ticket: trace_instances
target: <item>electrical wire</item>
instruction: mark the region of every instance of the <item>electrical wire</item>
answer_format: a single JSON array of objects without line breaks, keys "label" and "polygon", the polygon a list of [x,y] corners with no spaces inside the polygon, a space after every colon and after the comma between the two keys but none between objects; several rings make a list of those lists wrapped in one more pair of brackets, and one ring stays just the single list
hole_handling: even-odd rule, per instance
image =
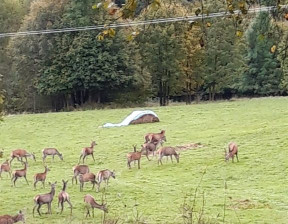
[{"label": "electrical wire", "polygon": [[[141,26],[151,24],[169,23],[174,22],[178,22],[185,21],[192,22],[195,20],[202,19],[202,17],[198,16],[187,16],[183,17],[179,17],[163,18],[149,20],[139,21],[120,23],[115,23],[103,25],[89,26],[70,28],[54,29],[50,29],[34,31],[13,32],[9,33],[0,33],[0,38],[11,37],[26,36],[30,35],[49,34],[59,33],[72,32],[85,31],[96,30],[100,30],[108,28],[118,28],[136,26]],[[269,11],[276,8],[276,6],[269,6],[267,7],[261,7],[250,9],[249,8],[248,13],[255,13]],[[213,13],[205,15],[202,15],[204,19],[220,17],[231,16],[231,14],[226,12],[220,12],[218,13]],[[237,10],[233,12],[236,14],[240,13],[240,10]],[[287,7],[288,5],[284,5],[281,7]]]}]

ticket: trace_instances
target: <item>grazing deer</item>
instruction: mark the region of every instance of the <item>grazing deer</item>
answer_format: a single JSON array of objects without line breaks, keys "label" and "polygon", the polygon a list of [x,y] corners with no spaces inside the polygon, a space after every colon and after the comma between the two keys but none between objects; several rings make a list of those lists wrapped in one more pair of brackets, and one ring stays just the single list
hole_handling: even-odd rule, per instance
[{"label": "grazing deer", "polygon": [[12,173],[12,177],[11,181],[13,181],[15,187],[15,183],[18,178],[23,177],[24,177],[27,183],[28,186],[29,184],[26,177],[27,170],[28,164],[26,162],[22,162],[24,163],[24,168],[20,170],[14,170]]},{"label": "grazing deer", "polygon": [[225,151],[225,160],[226,162],[229,161],[230,158],[232,158],[232,162],[234,163],[234,157],[236,154],[237,162],[239,162],[238,155],[238,147],[236,143],[232,142],[230,144],[229,142],[228,149],[229,151],[227,152],[226,148]]},{"label": "grazing deer", "polygon": [[153,158],[155,154],[155,151],[161,146],[159,145],[163,146],[164,141],[165,140],[161,139],[156,142],[144,143],[145,144],[141,145],[143,151],[144,149],[146,150],[147,148],[147,151],[151,151],[153,154]]},{"label": "grazing deer", "polygon": [[150,143],[157,142],[161,139],[166,142],[165,130],[163,130],[159,133],[149,133],[145,135],[145,143],[149,143],[150,141]]},{"label": "grazing deer", "polygon": [[25,219],[24,215],[21,210],[20,210],[18,214],[14,216],[6,215],[0,216],[0,224],[9,224],[18,223],[16,222],[23,221],[21,222],[25,223]]},{"label": "grazing deer", "polygon": [[133,145],[134,151],[135,152],[131,152],[126,155],[127,159],[127,166],[128,166],[130,170],[131,168],[131,162],[134,161],[138,161],[138,169],[140,169],[140,162],[142,154],[144,154],[144,152],[146,152],[146,156],[149,162],[150,160],[148,156],[148,152],[147,149],[141,149],[141,150],[139,153],[136,149],[136,145]]},{"label": "grazing deer", "polygon": [[92,157],[95,163],[94,154],[93,156],[94,150],[94,146],[97,145],[95,141],[92,141],[91,145],[90,147],[86,147],[82,149],[78,164],[79,164],[82,157],[83,157],[83,163],[84,165],[84,160],[86,156],[91,155],[92,155]]},{"label": "grazing deer", "polygon": [[176,153],[176,151],[174,147],[163,147],[159,149],[158,151],[159,157],[158,162],[158,166],[160,162],[162,166],[162,158],[165,156],[170,156],[171,160],[172,164],[173,162],[172,155],[173,157],[173,154],[176,159],[178,164],[179,162],[179,157],[180,153]]},{"label": "grazing deer", "polygon": [[34,201],[35,205],[33,209],[33,218],[34,216],[34,212],[36,207],[38,206],[37,211],[40,216],[41,216],[40,209],[43,204],[47,204],[48,208],[48,213],[52,214],[51,205],[52,202],[55,194],[55,189],[57,182],[57,181],[53,184],[52,185],[49,181],[49,185],[51,185],[51,191],[49,193],[36,195],[34,198]]},{"label": "grazing deer", "polygon": [[46,148],[42,150],[43,158],[42,156],[43,160],[43,163],[48,155],[52,155],[53,161],[54,161],[55,154],[56,156],[57,154],[62,161],[63,159],[63,157],[61,153],[59,153],[59,151],[55,148]]},{"label": "grazing deer", "polygon": [[97,203],[92,195],[88,194],[84,196],[84,202],[87,204],[86,209],[87,207],[87,211],[86,218],[89,214],[89,217],[91,217],[90,215],[90,211],[89,207],[93,208],[92,209],[92,213],[94,218],[94,208],[97,208],[104,211],[106,213],[108,213],[108,208],[107,210],[106,204],[101,204],[101,205]]},{"label": "grazing deer", "polygon": [[34,175],[34,187],[36,190],[36,186],[37,182],[41,181],[44,189],[45,187],[45,182],[48,171],[50,171],[50,170],[46,165],[45,168],[44,173],[38,173]]},{"label": "grazing deer", "polygon": [[4,163],[1,164],[0,169],[0,176],[1,178],[1,173],[4,172],[8,172],[11,179],[11,169],[8,158]]},{"label": "grazing deer", "polygon": [[10,162],[10,166],[11,164],[15,157],[16,158],[17,158],[19,162],[21,158],[21,162],[23,158],[25,158],[27,164],[28,163],[27,161],[27,157],[32,157],[33,160],[36,161],[35,154],[33,153],[28,153],[26,150],[22,149],[15,149],[17,150],[13,150],[10,155],[11,159]]},{"label": "grazing deer", "polygon": [[61,210],[60,214],[62,214],[64,207],[64,202],[67,202],[69,204],[71,212],[70,213],[72,216],[72,204],[71,204],[69,195],[66,191],[68,180],[66,181],[62,180],[63,184],[63,187],[61,192],[59,193],[58,198],[58,207],[59,209],[59,204],[61,204]]},{"label": "grazing deer", "polygon": [[108,186],[108,184],[110,177],[114,178],[115,180],[116,175],[115,177],[115,173],[114,169],[113,171],[111,171],[107,169],[106,170],[102,170],[97,173],[96,177],[98,189],[99,192],[101,182],[103,181],[107,184],[105,185]]},{"label": "grazing deer", "polygon": [[88,173],[90,172],[89,167],[86,165],[77,165],[73,167],[73,172],[72,185],[73,183],[74,178],[76,182],[77,185],[77,177],[79,174],[83,174]]},{"label": "grazing deer", "polygon": [[83,191],[84,183],[87,182],[91,182],[93,184],[92,189],[94,189],[95,185],[96,183],[97,185],[96,179],[96,175],[92,173],[87,173],[83,174],[80,174],[79,177],[80,187],[80,191]]}]

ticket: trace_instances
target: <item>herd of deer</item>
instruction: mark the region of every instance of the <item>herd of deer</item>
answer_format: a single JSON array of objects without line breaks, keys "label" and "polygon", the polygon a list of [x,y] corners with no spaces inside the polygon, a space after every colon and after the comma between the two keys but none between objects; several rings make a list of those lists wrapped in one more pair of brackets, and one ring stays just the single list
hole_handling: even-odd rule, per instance
[{"label": "herd of deer", "polygon": [[[131,162],[138,162],[138,169],[140,169],[140,162],[142,155],[145,155],[150,162],[149,154],[158,155],[158,165],[162,163],[162,159],[164,156],[168,158],[170,157],[173,163],[173,155],[176,159],[177,163],[179,163],[179,157],[180,153],[177,153],[175,147],[167,146],[162,146],[166,140],[165,131],[163,130],[159,133],[149,133],[145,135],[145,142],[141,146],[141,150],[137,152],[136,145],[133,145],[134,151],[127,154],[127,166],[131,169]],[[73,171],[72,184],[77,181],[77,176],[80,184],[80,190],[82,193],[85,182],[92,182],[92,190],[97,184],[97,189],[99,193],[100,183],[105,182],[107,188],[110,177],[115,178],[115,171],[111,171],[107,169],[99,171],[96,175],[90,172],[88,165],[84,165],[85,159],[87,156],[91,155],[94,161],[94,148],[97,144],[93,140],[90,147],[85,147],[81,150],[81,154],[79,158],[78,165],[73,166]],[[1,164],[0,169],[0,178],[2,172],[8,172],[11,178],[11,163],[16,158],[25,165],[23,169],[13,171],[11,180],[14,186],[18,178],[24,177],[28,186],[29,184],[26,176],[28,164],[27,157],[31,158],[36,162],[35,154],[22,149],[18,149],[11,152],[10,157],[11,157],[10,161],[8,160]],[[51,206],[55,193],[56,182],[54,183],[49,183],[51,189],[49,193],[43,194],[39,194],[34,197],[33,217],[36,207],[39,215],[41,216],[40,209],[42,205],[47,204],[48,208],[48,213],[52,214]],[[84,201],[86,205],[87,212],[85,217],[90,216],[90,208],[92,208],[93,218],[94,216],[94,208],[97,208],[105,212],[109,212],[105,204],[98,204],[92,195],[86,194],[84,197]],[[62,189],[58,195],[58,208],[61,204],[61,214],[63,211],[65,202],[69,203],[71,215],[73,207],[69,195],[66,191],[68,181],[62,180],[63,184]],[[24,216],[21,210],[16,216],[5,215],[0,216],[0,224],[15,223],[20,221],[25,222]],[[225,160],[228,161],[231,157],[233,163],[235,155],[238,162],[238,146],[232,141],[228,146],[228,153],[225,149]],[[63,155],[55,148],[46,148],[42,150],[42,159],[44,163],[47,156],[53,156],[53,162],[56,155],[63,161]],[[41,181],[44,189],[45,187],[45,182],[47,174],[50,169],[46,166],[44,166],[44,172],[35,174],[34,177],[34,187],[36,190],[36,184]],[[82,158],[83,165],[79,165]],[[24,157],[25,162],[22,161]]]}]

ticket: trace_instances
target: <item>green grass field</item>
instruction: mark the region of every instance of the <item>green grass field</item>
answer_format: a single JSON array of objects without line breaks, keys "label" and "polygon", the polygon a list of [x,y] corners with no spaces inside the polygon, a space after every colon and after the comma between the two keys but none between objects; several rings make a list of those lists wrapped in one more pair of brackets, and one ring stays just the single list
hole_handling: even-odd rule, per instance
[{"label": "green grass field", "polygon": [[[95,149],[95,164],[90,156],[86,162],[94,173],[102,169],[116,169],[116,179],[111,179],[106,194],[106,200],[110,210],[106,217],[110,220],[120,218],[121,223],[136,223],[137,209],[140,215],[139,219],[145,223],[183,223],[181,206],[186,195],[192,195],[199,184],[195,209],[204,209],[203,216],[207,223],[223,223],[224,205],[226,199],[224,223],[288,223],[288,177],[287,172],[288,152],[288,97],[276,98],[245,99],[226,102],[208,103],[188,106],[184,105],[177,106],[149,108],[157,113],[161,122],[157,123],[105,129],[97,127],[107,122],[118,123],[136,108],[126,109],[103,110],[7,116],[0,126],[0,148],[4,148],[4,157],[0,160],[1,164],[14,148],[23,148],[36,153],[36,162],[29,159],[28,175],[29,187],[23,178],[16,181],[16,188],[12,187],[7,173],[2,174],[0,181],[0,214],[15,214],[20,208],[26,213],[26,223],[100,223],[103,213],[99,210],[95,210],[95,218],[85,219],[85,211],[83,196],[88,193],[93,194],[100,203],[103,194],[91,190],[91,183],[85,184],[84,192],[79,192],[79,185],[71,185],[72,167],[78,163],[81,148],[90,145],[91,140],[95,140],[98,144]],[[145,133],[158,131],[165,128],[167,140],[165,145],[173,146],[195,142],[201,142],[205,147],[180,152],[180,164],[163,161],[163,166],[158,166],[156,158],[150,162],[143,156],[140,171],[136,166],[129,170],[126,165],[126,153],[133,151],[132,145],[137,143],[138,149],[143,142]],[[58,181],[55,197],[52,206],[53,215],[32,216],[33,198],[36,194],[50,192],[49,182]],[[50,156],[46,161],[51,170],[48,174],[44,190],[39,182],[36,190],[33,189],[33,174],[44,171],[41,152],[44,147],[56,147],[64,155],[64,162],[57,157],[53,163]],[[61,179],[70,179],[67,191],[70,195],[74,208],[72,217],[66,203],[64,211],[60,216],[57,206],[57,196],[62,187]],[[239,163],[224,163],[224,149],[230,141],[235,141],[239,146]],[[13,169],[23,167],[18,161],[13,160]],[[47,205],[41,207],[42,214],[47,212]]]}]

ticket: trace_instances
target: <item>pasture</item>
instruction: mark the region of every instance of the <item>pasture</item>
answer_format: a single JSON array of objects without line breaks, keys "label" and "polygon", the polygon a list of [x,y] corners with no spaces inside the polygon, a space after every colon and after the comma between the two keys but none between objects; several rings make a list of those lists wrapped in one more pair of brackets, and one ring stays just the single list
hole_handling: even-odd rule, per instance
[{"label": "pasture", "polygon": [[[4,147],[4,154],[1,163],[8,157],[13,149],[23,148],[36,154],[36,162],[28,158],[28,186],[23,178],[18,179],[15,187],[11,187],[11,182],[7,173],[3,173],[0,182],[0,215],[5,214],[15,215],[21,208],[26,216],[26,223],[32,224],[49,223],[100,223],[103,215],[102,211],[95,209],[95,218],[85,218],[86,213],[83,198],[86,193],[92,194],[97,202],[101,202],[103,191],[98,193],[91,189],[91,183],[85,183],[84,191],[80,192],[79,185],[72,185],[71,180],[73,175],[72,167],[78,163],[81,149],[89,145],[93,139],[97,142],[94,155],[95,161],[89,155],[85,162],[93,173],[105,168],[116,171],[116,179],[110,179],[109,186],[105,193],[109,212],[106,218],[110,220],[120,218],[119,223],[142,223],[183,223],[182,210],[184,197],[188,195],[188,203],[193,206],[193,195],[197,187],[196,210],[203,209],[203,219],[208,223],[248,223],[288,223],[288,184],[287,163],[288,140],[287,136],[288,124],[288,97],[270,98],[246,99],[213,103],[207,103],[189,106],[183,105],[149,108],[156,112],[160,119],[159,123],[135,125],[115,128],[97,128],[107,122],[118,123],[135,109],[92,110],[88,111],[36,114],[11,115],[6,117],[4,122],[0,123],[0,149]],[[158,166],[156,157],[150,162],[142,155],[140,171],[132,162],[132,169],[128,169],[126,163],[126,154],[133,151],[132,144],[137,144],[138,150],[144,141],[144,135],[149,132],[159,132],[160,128],[166,130],[167,142],[163,145],[172,146],[201,142],[204,147],[180,152],[180,164],[172,163],[164,158],[162,166]],[[35,219],[32,215],[33,197],[40,193],[47,193],[51,190],[48,181],[53,182],[57,181],[56,192],[52,205],[52,215],[47,215],[47,204],[41,207],[42,217],[35,213]],[[33,175],[44,171],[41,150],[46,147],[55,147],[63,154],[64,162],[56,156],[53,163],[51,157],[46,157],[46,163],[50,170],[47,175],[45,190],[39,182],[36,191],[33,186]],[[67,203],[61,216],[57,207],[57,196],[62,187],[62,179],[69,180],[67,188],[73,207],[72,217]],[[239,147],[239,163],[224,162],[224,150],[230,141],[235,141]],[[15,159],[12,164],[12,169],[23,168],[22,164]]]}]

